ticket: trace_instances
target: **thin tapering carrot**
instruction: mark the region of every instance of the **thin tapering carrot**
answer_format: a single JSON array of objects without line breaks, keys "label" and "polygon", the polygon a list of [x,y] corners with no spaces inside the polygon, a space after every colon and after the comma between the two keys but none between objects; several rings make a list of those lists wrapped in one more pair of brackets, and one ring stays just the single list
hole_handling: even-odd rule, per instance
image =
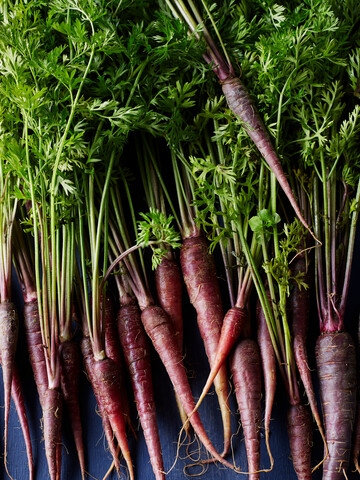
[{"label": "thin tapering carrot", "polygon": [[[196,235],[185,238],[182,244],[180,255],[181,269],[190,300],[197,312],[197,322],[204,344],[211,369],[214,364],[221,334],[221,330],[224,316],[220,290],[213,256],[209,252],[209,246],[205,237]],[[227,453],[230,447],[231,429],[230,411],[228,397],[228,383],[227,366],[223,364],[219,368],[216,376],[214,379],[214,384],[218,399],[223,422],[224,436],[224,444],[223,455]]]},{"label": "thin tapering carrot", "polygon": [[271,414],[274,402],[276,387],[276,359],[264,312],[259,301],[256,308],[257,328],[257,340],[260,350],[260,354],[262,365],[263,377],[264,381],[265,399],[264,428],[265,432],[265,440],[271,464],[270,468],[272,468],[274,462],[269,443]]},{"label": "thin tapering carrot", "polygon": [[297,404],[289,406],[287,414],[287,425],[292,461],[298,480],[311,480],[312,476],[311,461],[312,435],[312,421],[310,411],[302,404],[297,402]]},{"label": "thin tapering carrot", "polygon": [[51,480],[59,480],[61,469],[61,455],[59,455],[61,447],[61,435],[62,409],[63,399],[60,391],[56,389],[51,389],[49,388],[45,394],[43,410],[43,428],[45,447],[45,451]]},{"label": "thin tapering carrot", "polygon": [[215,460],[234,470],[234,466],[223,458],[214,447],[205,431],[197,411],[191,415],[194,409],[195,404],[183,362],[183,358],[182,353],[179,349],[174,334],[173,326],[168,317],[161,307],[154,305],[149,305],[142,310],[141,319],[147,333],[164,365],[175,390],[182,404],[192,426],[200,441]]},{"label": "thin tapering carrot", "polygon": [[80,353],[78,345],[75,341],[67,341],[60,344],[60,350],[59,348],[61,371],[61,389],[69,417],[79,461],[82,479],[85,479],[85,457],[83,439],[83,435],[81,419],[79,399],[79,381],[81,368],[80,367],[81,362],[80,357]]},{"label": "thin tapering carrot", "polygon": [[0,302],[0,356],[3,375],[4,397],[4,461],[6,469],[8,427],[11,397],[12,380],[15,361],[15,357],[19,326],[17,311],[15,304],[9,301]]},{"label": "thin tapering carrot", "polygon": [[141,312],[138,306],[134,302],[126,305],[122,305],[119,310],[117,320],[118,331],[130,376],[136,404],[148,451],[153,470],[156,480],[165,480],[163,461],[159,434],[156,415],[156,407],[154,397],[152,379],[150,356],[150,346],[141,321]]},{"label": "thin tapering carrot", "polygon": [[90,338],[87,336],[83,336],[80,342],[81,351],[84,364],[87,376],[93,388],[93,391],[98,405],[100,416],[102,420],[103,428],[107,442],[109,450],[111,454],[116,470],[119,471],[120,465],[117,451],[114,439],[113,431],[111,427],[110,422],[108,418],[99,393],[97,389],[97,383],[95,382],[94,373],[93,363],[95,362],[92,349],[91,344]]},{"label": "thin tapering carrot", "polygon": [[249,480],[259,480],[260,476],[260,444],[261,422],[261,400],[262,396],[261,379],[261,362],[259,348],[256,342],[250,338],[245,338],[240,340],[236,346],[232,355],[230,364],[231,370],[244,436],[248,462]]},{"label": "thin tapering carrot", "polygon": [[351,447],[352,431],[355,417],[357,380],[356,375],[356,360],[355,345],[353,340],[348,332],[329,332],[321,334],[317,339],[316,348],[316,362],[319,380],[320,395],[325,431],[325,435],[328,448],[328,454],[323,463],[323,480],[342,480],[349,464]]}]

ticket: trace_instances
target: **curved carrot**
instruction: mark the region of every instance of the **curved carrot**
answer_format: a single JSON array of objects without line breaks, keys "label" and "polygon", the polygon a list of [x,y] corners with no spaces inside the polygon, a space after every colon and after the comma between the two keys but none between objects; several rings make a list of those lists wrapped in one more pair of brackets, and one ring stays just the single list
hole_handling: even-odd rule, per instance
[{"label": "curved carrot", "polygon": [[298,480],[311,480],[312,476],[311,461],[312,433],[312,420],[309,410],[304,405],[300,404],[290,405],[287,414],[287,424],[291,455],[292,455],[292,462],[298,478]]},{"label": "curved carrot", "polygon": [[245,441],[248,463],[249,480],[260,480],[260,443],[261,421],[261,399],[262,395],[261,380],[261,362],[260,358],[259,347],[253,339],[247,338],[241,340],[236,346],[232,355],[230,364],[237,402],[238,404]]},{"label": "curved carrot", "polygon": [[[203,340],[207,356],[209,360],[210,368],[213,366],[215,359],[221,334],[221,330],[224,317],[220,290],[217,278],[215,263],[213,257],[209,252],[209,247],[206,238],[201,236],[192,236],[184,239],[181,249],[180,256],[181,267],[185,284],[189,295],[190,300],[196,310],[198,327]],[[214,381],[214,385],[218,398],[223,423],[224,433],[224,445],[223,456],[227,453],[230,447],[231,429],[230,411],[228,397],[228,378],[226,365],[224,363],[219,369]]]},{"label": "curved carrot", "polygon": [[344,474],[349,464],[351,445],[352,432],[355,414],[357,381],[356,374],[356,360],[355,345],[349,333],[345,331],[325,333],[318,337],[316,345],[316,361],[319,380],[320,394],[325,430],[325,435],[328,448],[328,455],[323,462],[323,480],[340,480],[344,478]]},{"label": "curved carrot", "polygon": [[79,461],[82,479],[85,479],[85,459],[80,409],[79,400],[79,388],[80,366],[80,354],[78,344],[72,340],[61,343],[59,350],[61,370],[61,389],[69,416]]},{"label": "curved carrot", "polygon": [[142,311],[141,318],[144,327],[165,367],[174,388],[182,404],[192,426],[199,439],[209,453],[219,462],[232,469],[236,468],[232,464],[226,461],[215,449],[207,435],[197,411],[192,414],[195,404],[183,362],[182,352],[179,349],[174,334],[173,326],[168,317],[161,307],[153,305],[147,307]]},{"label": "curved carrot", "polygon": [[0,302],[0,356],[3,373],[4,399],[4,403],[5,407],[4,412],[4,462],[6,468],[7,448],[8,427],[11,397],[11,390],[13,373],[15,362],[15,357],[19,326],[18,317],[15,304],[9,301]]},{"label": "curved carrot", "polygon": [[164,480],[165,478],[159,433],[157,424],[156,411],[153,389],[150,358],[150,351],[148,339],[141,321],[141,313],[139,307],[135,304],[128,304],[120,307],[117,319],[118,330],[120,339],[130,376],[136,404],[148,451],[153,470],[156,480]]}]

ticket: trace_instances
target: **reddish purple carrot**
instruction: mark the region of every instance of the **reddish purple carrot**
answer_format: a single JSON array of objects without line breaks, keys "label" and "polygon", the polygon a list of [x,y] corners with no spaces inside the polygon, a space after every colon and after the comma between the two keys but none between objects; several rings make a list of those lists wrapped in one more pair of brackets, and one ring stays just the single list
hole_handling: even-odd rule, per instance
[{"label": "reddish purple carrot", "polygon": [[56,389],[48,389],[44,396],[43,415],[43,427],[45,446],[45,451],[49,469],[49,472],[51,480],[59,480],[61,469],[61,437],[62,403],[63,401],[61,392]]},{"label": "reddish purple carrot", "polygon": [[100,416],[102,420],[103,428],[108,445],[110,453],[111,453],[116,470],[119,471],[120,465],[117,451],[114,439],[113,431],[111,427],[110,422],[108,418],[99,393],[96,388],[97,386],[94,376],[94,369],[93,365],[95,361],[94,358],[90,338],[87,336],[83,336],[81,340],[80,345],[84,364],[87,376],[93,388],[94,394],[98,405]]},{"label": "reddish purple carrot", "polygon": [[360,351],[360,322],[358,322],[357,348],[357,360],[358,364],[357,373],[357,402],[356,415],[354,429],[353,439],[352,454],[353,460],[356,470],[360,473],[359,457],[360,451],[360,371],[359,367]]},{"label": "reddish purple carrot", "polygon": [[236,346],[231,357],[231,370],[244,436],[248,462],[249,480],[260,480],[260,443],[261,421],[261,399],[262,395],[261,380],[261,364],[259,348],[253,339],[247,338],[241,340]]},{"label": "reddish purple carrot", "polygon": [[305,406],[298,402],[297,404],[289,406],[287,417],[287,424],[290,447],[292,457],[292,461],[298,480],[311,480],[312,476],[311,463],[312,431],[312,421],[310,412]]},{"label": "reddish purple carrot", "polygon": [[234,466],[225,460],[217,451],[212,444],[207,435],[197,412],[190,414],[194,411],[195,404],[183,362],[182,352],[179,349],[174,333],[173,326],[168,317],[161,307],[152,305],[146,307],[142,312],[141,319],[147,333],[164,365],[175,390],[182,404],[187,415],[191,415],[189,419],[193,428],[199,439],[209,453],[218,461],[229,468],[234,469]]},{"label": "reddish purple carrot", "polygon": [[12,380],[15,361],[15,357],[19,325],[17,312],[15,304],[9,301],[0,302],[0,356],[3,373],[4,399],[5,410],[4,415],[4,462],[6,468],[7,448],[8,427],[11,397]]},{"label": "reddish purple carrot", "polygon": [[61,371],[61,389],[69,416],[79,461],[82,477],[84,480],[85,474],[85,460],[81,419],[79,400],[79,381],[81,368],[80,351],[77,343],[73,341],[68,341],[61,343],[59,350]]},{"label": "reddish purple carrot", "polygon": [[153,389],[150,358],[150,346],[143,326],[141,322],[141,313],[139,308],[135,303],[121,306],[118,315],[118,320],[117,322],[119,335],[130,376],[136,404],[139,416],[148,450],[151,463],[156,480],[164,480],[165,478],[159,433],[157,424],[156,411]]},{"label": "reddish purple carrot", "polygon": [[276,359],[264,312],[259,301],[256,309],[257,325],[257,339],[260,350],[260,354],[264,381],[265,399],[264,427],[265,431],[265,439],[270,460],[270,470],[273,466],[273,459],[270,448],[269,439],[271,414],[274,402],[276,387]]},{"label": "reddish purple carrot", "polygon": [[[209,252],[209,247],[206,238],[201,236],[196,235],[184,239],[181,249],[180,258],[182,272],[189,296],[191,302],[196,310],[198,327],[203,340],[207,356],[209,360],[210,368],[213,366],[217,352],[220,338],[222,325],[224,317],[220,290],[213,256]],[[230,412],[228,398],[228,378],[226,365],[224,363],[219,369],[214,381],[214,385],[218,398],[222,417],[224,432],[224,456],[228,451],[230,446],[231,428]]]},{"label": "reddish purple carrot", "polygon": [[316,361],[319,379],[320,393],[328,454],[323,463],[323,480],[342,480],[349,464],[351,447],[352,431],[355,417],[357,380],[356,375],[356,360],[355,345],[349,333],[343,331],[324,333],[318,337],[316,348]]}]

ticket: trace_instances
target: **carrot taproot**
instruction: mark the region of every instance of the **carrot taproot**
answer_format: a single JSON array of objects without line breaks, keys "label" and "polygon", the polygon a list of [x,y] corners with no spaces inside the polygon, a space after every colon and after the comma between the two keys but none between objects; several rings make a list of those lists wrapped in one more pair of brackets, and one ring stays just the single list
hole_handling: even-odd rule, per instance
[{"label": "carrot taproot", "polygon": [[118,472],[120,468],[120,465],[118,457],[118,453],[116,447],[114,439],[113,431],[108,418],[104,407],[102,401],[102,399],[97,388],[97,384],[94,377],[94,370],[93,366],[94,362],[95,362],[91,345],[91,341],[88,336],[84,335],[80,341],[80,345],[83,361],[85,368],[87,376],[92,386],[95,397],[99,410],[100,416],[102,420],[103,428],[104,432],[107,442],[109,450],[113,460],[114,466]]},{"label": "carrot taproot", "polygon": [[287,413],[287,425],[292,461],[298,480],[311,480],[312,476],[311,461],[312,433],[312,421],[310,412],[304,405],[300,403],[290,404]]},{"label": "carrot taproot", "polygon": [[0,356],[3,375],[4,397],[4,462],[6,468],[8,427],[10,410],[11,396],[12,380],[15,361],[15,357],[19,326],[17,311],[14,303],[10,301],[4,301],[0,303]]},{"label": "carrot taproot", "polygon": [[315,353],[319,382],[320,395],[328,454],[323,463],[323,480],[339,480],[343,478],[349,463],[351,447],[352,431],[354,422],[356,406],[356,390],[357,386],[356,371],[356,362],[355,343],[347,331],[323,332],[317,340]]},{"label": "carrot taproot", "polygon": [[[155,279],[156,291],[159,304],[167,314],[174,325],[175,333],[179,348],[183,351],[183,323],[182,300],[182,281],[180,269],[176,261],[169,255],[162,259],[161,263],[157,267],[155,271]],[[179,400],[176,395],[176,400],[181,420],[187,432],[190,424],[186,421],[187,417],[183,409]]]},{"label": "carrot taproot", "polygon": [[264,428],[265,434],[265,440],[271,465],[271,469],[274,461],[271,452],[269,440],[270,434],[270,426],[271,414],[274,402],[276,387],[276,359],[274,349],[269,332],[264,312],[259,301],[256,308],[257,328],[257,340],[259,347],[262,366],[264,384],[265,396]]},{"label": "carrot taproot", "polygon": [[262,396],[261,381],[261,364],[259,348],[256,342],[250,338],[243,338],[237,344],[231,356],[230,365],[234,387],[242,425],[247,455],[248,463],[249,480],[259,480],[260,476],[260,444],[261,422],[261,400]]},{"label": "carrot taproot", "polygon": [[133,302],[121,306],[118,312],[117,323],[119,335],[130,377],[136,404],[148,451],[150,460],[156,480],[164,480],[165,478],[160,439],[157,423],[155,402],[153,389],[150,356],[150,348],[148,340],[141,321],[141,313],[139,307]]},{"label": "carrot taproot", "polygon": [[52,389],[48,388],[44,396],[43,415],[43,428],[45,447],[45,452],[48,464],[49,472],[51,480],[57,480],[60,478],[61,466],[61,435],[62,413],[62,408],[63,400],[61,392],[56,389]]},{"label": "carrot taproot", "polygon": [[[217,277],[215,264],[213,256],[209,252],[209,247],[207,239],[200,235],[186,237],[183,241],[180,252],[180,257],[181,269],[190,300],[197,312],[197,322],[201,336],[203,340],[210,367],[214,364],[221,334],[221,330],[224,316],[220,289]],[[224,433],[224,441],[223,456],[227,453],[230,447],[231,429],[230,410],[229,405],[227,365],[223,364],[219,368],[216,376],[213,380],[218,399],[222,418]]]},{"label": "carrot taproot", "polygon": [[85,479],[85,456],[83,440],[83,436],[79,400],[79,381],[81,368],[80,367],[80,354],[78,344],[74,341],[66,341],[61,343],[59,350],[61,370],[61,376],[60,380],[61,384],[61,389],[69,417],[74,439],[80,467],[82,479]]},{"label": "carrot taproot", "polygon": [[234,465],[225,460],[217,451],[211,442],[204,428],[200,418],[198,412],[193,413],[195,404],[183,362],[182,352],[179,350],[174,333],[173,325],[169,320],[167,315],[162,308],[156,305],[148,305],[142,310],[141,319],[147,334],[150,338],[161,360],[164,365],[175,390],[182,404],[192,426],[200,441],[209,453],[213,456],[215,460],[232,469],[235,469]]},{"label": "carrot taproot", "polygon": [[[352,454],[352,458],[356,469],[359,474],[360,472],[359,458],[360,452],[360,369],[357,367],[357,404],[355,422],[353,431]],[[357,361],[359,366],[360,351],[359,353],[360,347],[360,322],[358,321],[356,352],[357,354]]]},{"label": "carrot taproot", "polygon": [[93,366],[94,383],[101,399],[102,404],[109,420],[111,426],[128,468],[130,480],[134,480],[134,473],[129,446],[126,435],[126,426],[122,408],[122,400],[120,374],[116,364],[111,358],[105,358],[101,360],[94,361]]}]

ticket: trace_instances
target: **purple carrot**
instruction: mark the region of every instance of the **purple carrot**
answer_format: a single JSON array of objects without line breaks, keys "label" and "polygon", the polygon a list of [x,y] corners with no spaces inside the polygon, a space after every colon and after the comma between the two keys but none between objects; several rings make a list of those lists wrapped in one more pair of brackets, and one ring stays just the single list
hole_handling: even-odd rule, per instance
[{"label": "purple carrot", "polygon": [[81,357],[78,345],[75,341],[66,341],[61,344],[59,349],[61,372],[61,389],[68,413],[78,456],[82,477],[84,480],[85,474],[85,460],[81,419],[79,400],[79,385]]},{"label": "purple carrot", "polygon": [[292,457],[292,461],[298,480],[311,480],[312,476],[311,471],[311,458],[312,436],[312,421],[310,412],[305,406],[300,403],[294,405],[290,405],[287,414],[287,424],[290,447]]},{"label": "purple carrot", "polygon": [[[360,451],[360,370],[358,366],[357,371],[357,403],[355,423],[354,428],[353,439],[352,454],[353,460],[356,470],[360,473],[359,457]],[[358,321],[357,347],[357,361],[359,366],[360,352],[360,321]]]},{"label": "purple carrot", "polygon": [[349,463],[351,447],[352,431],[355,417],[357,381],[356,374],[356,360],[355,345],[348,332],[336,332],[324,333],[318,337],[316,345],[316,362],[319,379],[320,395],[324,422],[326,442],[328,447],[328,454],[323,463],[323,480],[342,480]]},{"label": "purple carrot", "polygon": [[261,399],[262,395],[261,382],[261,362],[259,348],[253,339],[247,338],[240,340],[231,356],[231,370],[244,436],[248,462],[248,466],[249,480],[260,480],[260,443],[261,421]]},{"label": "purple carrot", "polygon": [[130,376],[136,404],[140,420],[148,450],[151,463],[156,480],[164,480],[165,478],[159,433],[157,424],[156,411],[153,389],[150,356],[150,347],[147,336],[141,321],[141,312],[138,306],[134,303],[129,303],[120,307],[117,319],[118,331],[126,362]]},{"label": "purple carrot", "polygon": [[55,389],[48,389],[45,394],[44,398],[43,415],[43,426],[45,445],[45,451],[49,468],[49,472],[51,480],[59,480],[61,469],[61,455],[58,453],[61,452],[61,431],[62,405],[63,401],[61,392]]}]

